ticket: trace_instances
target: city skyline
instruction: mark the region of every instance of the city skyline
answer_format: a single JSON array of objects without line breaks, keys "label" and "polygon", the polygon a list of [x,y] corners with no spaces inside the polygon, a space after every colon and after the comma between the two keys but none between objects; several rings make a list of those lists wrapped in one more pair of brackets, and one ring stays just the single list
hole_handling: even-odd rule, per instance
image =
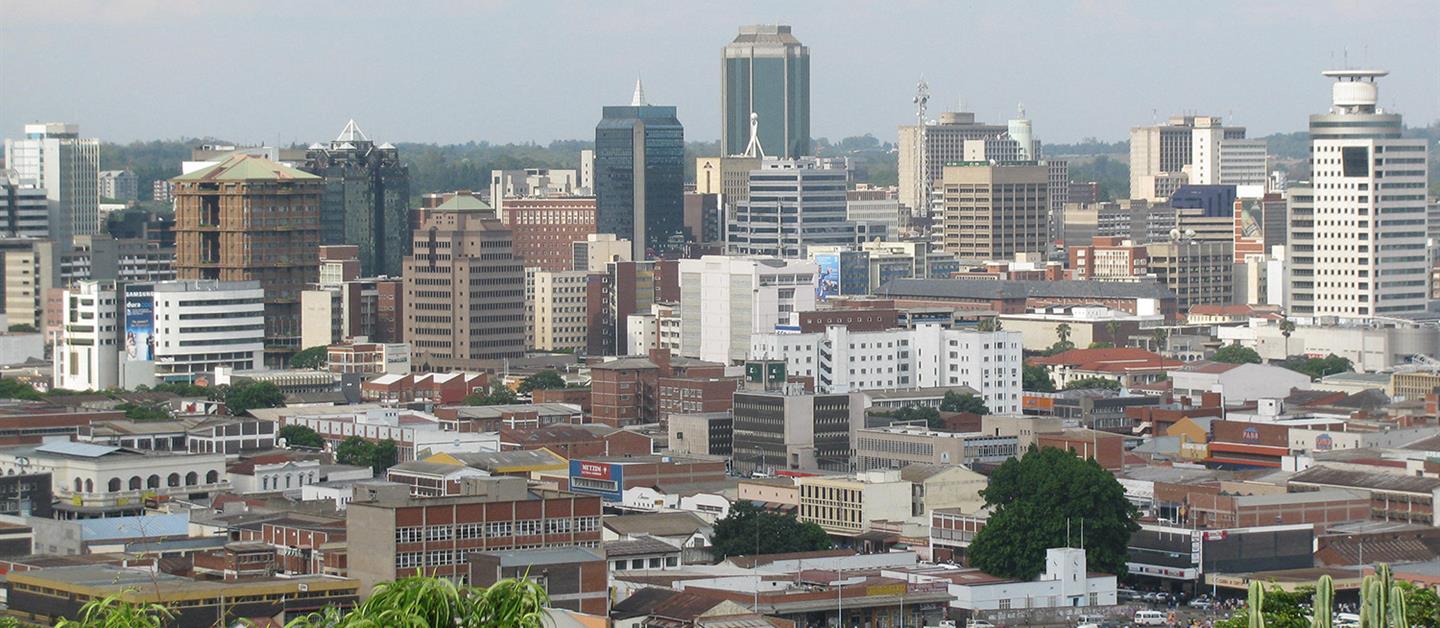
[{"label": "city skyline", "polygon": [[[1023,102],[1046,143],[1124,139],[1129,129],[1184,112],[1217,115],[1251,129],[1254,136],[1298,131],[1330,87],[1319,71],[1337,67],[1379,66],[1392,72],[1381,106],[1404,111],[1413,126],[1440,119],[1440,48],[1408,45],[1440,30],[1440,4],[1403,0],[1384,3],[1332,2],[1317,6],[1282,3],[1219,3],[1202,14],[1142,3],[1021,4],[990,7],[924,3],[824,5],[831,18],[815,19],[819,4],[676,6],[638,3],[607,6],[495,3],[477,7],[443,4],[401,9],[378,5],[363,15],[326,2],[288,8],[283,21],[266,2],[176,7],[139,0],[100,5],[82,2],[23,3],[10,8],[0,30],[0,58],[7,69],[24,68],[29,87],[0,94],[0,126],[12,134],[26,122],[71,121],[106,141],[215,137],[245,143],[304,144],[328,139],[335,125],[351,118],[393,142],[541,142],[589,137],[601,106],[623,101],[640,75],[652,103],[675,105],[691,139],[708,141],[720,138],[720,68],[715,55],[746,23],[785,24],[812,50],[812,136],[832,139],[868,133],[893,143],[897,126],[913,122],[913,86],[923,76],[933,89],[930,113],[956,109],[960,100],[984,122],[1001,123]],[[246,85],[247,102],[270,115],[214,116],[233,106],[234,84]],[[376,87],[359,100],[352,91],[300,87],[362,78]],[[363,46],[322,45],[337,32],[369,43]],[[207,72],[217,57],[232,57],[229,72]],[[489,28],[520,18],[536,27]]]}]

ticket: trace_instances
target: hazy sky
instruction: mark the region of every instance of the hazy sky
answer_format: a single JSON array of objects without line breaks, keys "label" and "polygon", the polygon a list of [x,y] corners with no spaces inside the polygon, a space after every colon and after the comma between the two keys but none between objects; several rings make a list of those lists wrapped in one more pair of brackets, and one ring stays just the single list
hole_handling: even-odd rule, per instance
[{"label": "hazy sky", "polygon": [[591,138],[603,104],[627,104],[637,75],[643,76],[650,103],[677,105],[688,139],[713,140],[719,136],[719,52],[743,23],[786,23],[812,51],[812,133],[832,139],[869,132],[893,142],[896,126],[913,120],[913,87],[922,74],[932,88],[931,112],[952,109],[960,99],[984,121],[1001,121],[1023,101],[1041,140],[1124,139],[1129,127],[1184,111],[1221,115],[1257,134],[1304,129],[1307,115],[1327,108],[1329,84],[1318,72],[1343,61],[1391,70],[1381,89],[1382,105],[1402,112],[1411,126],[1440,118],[1440,0],[1173,1],[956,1],[638,2],[241,0],[2,0],[0,9],[0,135],[16,137],[25,121],[72,121],[86,134],[114,141],[209,136],[244,142],[311,141],[331,139],[351,117],[379,141],[512,142]]}]

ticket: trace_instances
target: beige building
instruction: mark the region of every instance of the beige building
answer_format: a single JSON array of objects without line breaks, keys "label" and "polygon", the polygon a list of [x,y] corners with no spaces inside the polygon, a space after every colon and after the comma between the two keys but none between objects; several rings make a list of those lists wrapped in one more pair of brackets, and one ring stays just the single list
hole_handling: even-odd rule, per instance
[{"label": "beige building", "polygon": [[486,204],[468,195],[457,195],[434,209],[418,209],[418,227],[414,233],[413,251],[404,262],[405,314],[405,339],[413,346],[412,363],[417,369],[443,371],[476,369],[479,361],[522,356],[525,348],[524,270],[520,261],[514,256],[511,235]]},{"label": "beige building", "polygon": [[901,468],[901,477],[913,486],[913,499],[912,514],[925,517],[920,521],[929,523],[929,513],[937,509],[956,509],[965,514],[977,513],[985,507],[985,500],[980,494],[988,485],[988,478],[980,473],[959,466],[916,464]]},{"label": "beige building", "polygon": [[1229,240],[1221,241],[1185,240],[1147,244],[1148,271],[1176,295],[1178,308],[1183,312],[1195,305],[1208,304],[1222,305],[1236,303],[1236,281],[1237,267],[1233,259],[1233,242]]},{"label": "beige building", "polygon": [[1212,116],[1173,116],[1165,124],[1132,128],[1130,135],[1130,199],[1162,200],[1169,198],[1179,186],[1190,183],[1208,182],[1218,177],[1220,146],[1223,140],[1245,138],[1245,127],[1225,127],[1221,118]]},{"label": "beige building", "polygon": [[322,178],[261,157],[237,154],[219,163],[174,178],[176,255],[174,263],[177,279],[205,279],[227,281],[258,281],[265,294],[265,329],[267,364],[281,365],[288,356],[301,349],[301,291],[318,280],[318,250],[320,243],[320,205],[325,186]]},{"label": "beige building", "polygon": [[1017,438],[1013,435],[998,436],[978,433],[944,432],[909,425],[856,429],[856,446],[855,457],[858,470],[897,469],[911,464],[962,465],[969,466],[976,463],[999,463],[1017,454]]},{"label": "beige building", "polygon": [[527,346],[538,351],[581,351],[586,347],[587,335],[587,310],[586,287],[590,273],[583,271],[550,272],[546,271],[531,271],[526,274],[527,287],[526,312]]},{"label": "beige building", "polygon": [[1036,435],[1063,431],[1064,421],[1061,417],[1018,415],[987,415],[982,417],[981,432],[988,435],[999,436],[1016,436],[1018,451],[1023,452],[1036,442]]},{"label": "beige building", "polygon": [[781,477],[743,479],[738,482],[737,489],[737,500],[741,500],[785,506],[799,507],[799,488],[796,483],[796,479],[792,477],[780,476]]},{"label": "beige building", "polygon": [[1417,400],[1424,399],[1440,385],[1440,371],[1411,371],[1407,372],[1396,372],[1391,375],[1390,384],[1392,397],[1402,397],[1408,400]]},{"label": "beige building", "polygon": [[718,194],[721,206],[728,216],[736,205],[749,199],[749,175],[751,171],[759,169],[761,164],[761,157],[756,157],[736,156],[696,158],[696,194]]},{"label": "beige building", "polygon": [[1017,253],[1045,252],[1049,239],[1048,165],[1038,164],[955,163],[945,165],[943,179],[944,200],[941,220],[943,250],[964,259],[996,260],[1014,258]]},{"label": "beige building", "polygon": [[977,123],[973,112],[941,112],[938,121],[920,126],[914,125],[900,126],[898,137],[898,177],[899,197],[901,204],[914,210],[927,209],[932,190],[939,187],[945,163],[962,160],[966,141],[998,137],[1009,132],[1009,126]]},{"label": "beige building", "polygon": [[47,240],[13,240],[17,248],[10,248],[8,242],[3,253],[6,325],[29,324],[38,329],[44,330],[47,300],[45,291],[59,284],[59,260],[54,242]]},{"label": "beige building", "polygon": [[626,239],[619,239],[613,234],[589,234],[585,240],[573,243],[573,257],[572,270],[578,271],[605,272],[608,263],[618,261],[632,261],[632,246],[630,241]]},{"label": "beige building", "polygon": [[819,476],[798,478],[799,506],[798,517],[800,521],[816,523],[829,534],[840,536],[856,536],[870,530],[872,521],[908,521],[914,514],[912,484],[902,478],[899,470],[862,472],[853,476]]}]

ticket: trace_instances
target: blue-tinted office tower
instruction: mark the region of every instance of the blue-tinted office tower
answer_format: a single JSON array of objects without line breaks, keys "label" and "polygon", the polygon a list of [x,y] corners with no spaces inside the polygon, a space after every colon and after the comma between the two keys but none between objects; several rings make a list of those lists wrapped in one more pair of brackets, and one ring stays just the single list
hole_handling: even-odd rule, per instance
[{"label": "blue-tinted office tower", "polygon": [[735,155],[744,152],[749,142],[751,112],[758,115],[758,137],[767,156],[793,159],[811,155],[810,114],[810,51],[792,35],[790,25],[752,25],[741,27],[739,35],[722,51],[722,155]]},{"label": "blue-tinted office tower", "polygon": [[676,108],[672,106],[653,106],[645,102],[642,85],[637,81],[635,93],[631,106],[606,106],[596,130],[594,169],[597,209],[597,231],[632,241],[634,259],[643,260],[660,250],[683,243],[684,129],[676,116]]}]

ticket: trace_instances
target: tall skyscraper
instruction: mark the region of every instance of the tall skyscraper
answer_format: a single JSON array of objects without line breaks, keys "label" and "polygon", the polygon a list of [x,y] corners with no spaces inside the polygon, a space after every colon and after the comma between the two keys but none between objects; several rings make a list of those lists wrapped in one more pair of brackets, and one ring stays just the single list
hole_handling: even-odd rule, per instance
[{"label": "tall skyscraper", "polygon": [[741,27],[739,34],[722,52],[722,155],[736,155],[744,151],[750,138],[751,113],[759,114],[759,139],[772,157],[795,158],[811,155],[810,116],[810,51],[792,35],[790,25],[750,25]]},{"label": "tall skyscraper", "polygon": [[320,210],[322,243],[328,245],[353,244],[358,246],[362,273],[367,276],[383,275],[398,276],[409,251],[409,226],[407,213],[409,201],[408,167],[401,162],[396,148],[387,142],[376,146],[351,119],[339,135],[327,144],[311,144],[306,151],[304,169],[325,179],[325,191]]},{"label": "tall skyscraper", "polygon": [[47,198],[54,203],[51,209],[50,237],[68,248],[74,235],[86,235],[100,232],[99,199],[99,139],[79,137],[78,125],[61,123],[25,124],[25,139],[5,141],[6,167],[15,171],[19,186],[45,189]]},{"label": "tall skyscraper", "polygon": [[1009,126],[977,123],[973,112],[942,112],[938,120],[923,125],[908,125],[899,127],[898,147],[899,151],[898,172],[899,193],[901,204],[917,211],[929,209],[932,190],[938,189],[946,162],[964,161],[966,141],[1000,138],[1009,132]]},{"label": "tall skyscraper", "polygon": [[1166,124],[1131,128],[1130,141],[1130,199],[1164,200],[1183,184],[1220,184],[1221,143],[1228,140],[1244,140],[1246,131],[1244,127],[1224,126],[1221,118],[1212,116],[1174,116]]},{"label": "tall skyscraper", "polygon": [[945,251],[965,259],[984,260],[1009,260],[1017,253],[1045,253],[1049,237],[1049,166],[1044,162],[1013,162],[1009,163],[967,163],[947,165],[944,169],[943,186],[942,242]]},{"label": "tall skyscraper", "polygon": [[1312,180],[1288,186],[1290,259],[1287,305],[1293,315],[1353,317],[1392,316],[1424,312],[1427,307],[1427,148],[1425,139],[1402,139],[1402,116],[1378,108],[1378,79],[1389,73],[1382,70],[1331,70],[1323,74],[1334,79],[1330,111],[1310,116]]},{"label": "tall skyscraper", "polygon": [[175,189],[176,276],[180,279],[200,279],[230,281],[258,281],[264,291],[266,356],[267,365],[280,366],[289,355],[301,349],[301,292],[318,279],[318,248],[320,244],[320,206],[325,184],[321,177],[263,158],[238,153],[217,164],[173,178]]},{"label": "tall skyscraper", "polygon": [[820,246],[851,245],[855,243],[855,224],[848,220],[846,192],[849,181],[848,163],[842,158],[811,158],[797,159],[766,159],[750,174],[749,197],[738,204],[728,222],[727,248],[730,254],[799,258],[805,256],[807,247]]},{"label": "tall skyscraper", "polygon": [[632,242],[634,259],[645,259],[647,250],[663,249],[672,244],[672,238],[683,238],[684,146],[683,127],[676,117],[676,107],[650,105],[645,101],[643,86],[637,81],[631,106],[604,106],[602,119],[596,128],[596,144],[594,162],[598,232],[612,234]]},{"label": "tall skyscraper", "polygon": [[468,194],[458,194],[436,208],[417,210],[418,227],[413,234],[412,252],[404,264],[404,337],[412,346],[412,363],[422,370],[445,371],[479,369],[480,361],[523,356],[525,349],[525,280],[522,262],[514,256],[511,231],[495,218],[492,207]]}]

